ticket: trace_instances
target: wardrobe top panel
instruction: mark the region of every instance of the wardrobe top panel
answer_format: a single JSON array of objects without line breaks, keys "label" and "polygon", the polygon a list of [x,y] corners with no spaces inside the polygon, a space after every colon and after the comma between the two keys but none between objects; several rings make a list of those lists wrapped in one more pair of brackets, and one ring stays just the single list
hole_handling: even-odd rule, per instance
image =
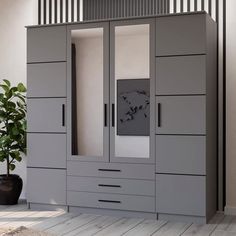
[{"label": "wardrobe top panel", "polygon": [[177,16],[188,15],[205,14],[209,16],[211,18],[207,12],[203,11],[198,11],[196,12],[175,13],[165,14],[159,15],[145,16],[141,16],[129,17],[119,18],[105,19],[85,21],[73,22],[62,23],[52,24],[34,25],[26,26],[26,28],[31,28],[46,27],[57,26],[66,25],[70,25],[85,24],[90,23],[107,22],[125,20],[143,19],[154,18],[164,17]]}]

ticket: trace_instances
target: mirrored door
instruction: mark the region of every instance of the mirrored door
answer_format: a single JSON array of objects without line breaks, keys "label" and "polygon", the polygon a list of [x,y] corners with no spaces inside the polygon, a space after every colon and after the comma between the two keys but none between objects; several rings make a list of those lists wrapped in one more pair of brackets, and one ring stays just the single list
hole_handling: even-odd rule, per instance
[{"label": "mirrored door", "polygon": [[154,162],[154,142],[155,138],[154,123],[154,104],[155,98],[154,85],[154,64],[155,60],[154,49],[154,24],[153,20],[143,20],[112,22],[110,30],[110,66],[110,115],[111,119],[110,138],[110,160],[114,162],[139,162],[143,163],[150,162]]},{"label": "mirrored door", "polygon": [[68,73],[69,82],[68,90],[69,104],[68,106],[71,110],[67,113],[71,115],[69,122],[68,147],[72,160],[95,161],[109,161],[109,61],[109,33],[108,24],[104,24],[92,24],[75,26],[71,26],[68,32],[69,37],[68,44],[68,68],[71,68]]}]

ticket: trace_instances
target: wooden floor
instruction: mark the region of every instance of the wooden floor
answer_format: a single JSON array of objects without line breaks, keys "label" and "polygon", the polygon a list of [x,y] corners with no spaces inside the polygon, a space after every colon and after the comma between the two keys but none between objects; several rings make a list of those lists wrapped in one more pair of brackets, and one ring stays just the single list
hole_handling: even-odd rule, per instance
[{"label": "wooden floor", "polygon": [[205,225],[200,225],[185,223],[138,219],[134,218],[122,218],[107,216],[103,216],[87,214],[75,214],[58,211],[36,211],[27,209],[26,203],[20,203],[19,205],[7,207],[5,206],[0,206],[0,229],[7,228],[16,228],[22,226],[42,230],[46,232],[49,232],[55,235],[82,236],[89,236],[93,235],[100,236],[116,236],[120,235],[129,236],[146,236],[150,235],[155,236],[175,236],[179,235],[188,236],[194,235],[199,236],[213,235],[214,236],[236,236],[236,217],[230,216],[225,216],[222,214],[216,214],[209,224]]}]

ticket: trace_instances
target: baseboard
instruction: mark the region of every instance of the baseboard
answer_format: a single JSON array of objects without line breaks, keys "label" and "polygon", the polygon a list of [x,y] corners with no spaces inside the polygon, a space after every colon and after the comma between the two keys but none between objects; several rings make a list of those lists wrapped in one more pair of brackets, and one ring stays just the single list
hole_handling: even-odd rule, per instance
[{"label": "baseboard", "polygon": [[227,215],[236,215],[236,207],[229,206],[225,206],[224,210],[224,214]]},{"label": "baseboard", "polygon": [[69,206],[69,212],[82,214],[80,213],[89,214],[106,215],[110,216],[123,217],[142,218],[149,219],[157,219],[157,214],[155,213],[143,212],[129,211],[125,210],[109,209],[95,208],[81,207]]}]

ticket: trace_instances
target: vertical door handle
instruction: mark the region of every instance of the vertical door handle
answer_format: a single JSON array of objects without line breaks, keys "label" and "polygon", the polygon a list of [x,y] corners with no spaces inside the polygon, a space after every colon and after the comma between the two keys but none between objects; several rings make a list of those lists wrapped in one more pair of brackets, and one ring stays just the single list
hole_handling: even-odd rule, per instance
[{"label": "vertical door handle", "polygon": [[161,127],[161,103],[158,103],[158,127]]},{"label": "vertical door handle", "polygon": [[116,105],[112,104],[112,127],[116,126],[115,125],[115,106]]},{"label": "vertical door handle", "polygon": [[65,126],[65,104],[62,104],[62,126]]},{"label": "vertical door handle", "polygon": [[104,104],[104,127],[107,127],[107,104]]}]

